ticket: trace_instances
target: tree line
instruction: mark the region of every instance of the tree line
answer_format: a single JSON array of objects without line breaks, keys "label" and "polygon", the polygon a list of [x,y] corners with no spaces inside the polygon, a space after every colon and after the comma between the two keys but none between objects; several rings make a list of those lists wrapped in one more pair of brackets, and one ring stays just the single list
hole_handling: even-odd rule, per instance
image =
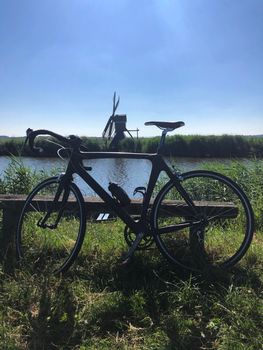
[{"label": "tree line", "polygon": [[[259,137],[232,135],[224,135],[220,136],[212,135],[208,136],[194,135],[174,135],[172,136],[167,136],[162,152],[165,156],[182,157],[201,157],[205,158],[214,157],[225,157],[229,158],[242,157],[250,157],[263,158],[263,137]],[[119,143],[119,151],[155,153],[157,149],[160,137],[154,137],[140,138],[136,140],[127,137]],[[0,140],[0,155],[9,155],[34,156],[27,145],[24,145],[25,138],[4,138]],[[102,138],[88,137],[82,137],[83,144],[88,151],[107,151],[107,146]],[[58,146],[51,142],[47,142],[46,138],[39,138],[37,142],[38,146],[44,149],[42,156],[47,156],[52,157],[57,156]]]}]

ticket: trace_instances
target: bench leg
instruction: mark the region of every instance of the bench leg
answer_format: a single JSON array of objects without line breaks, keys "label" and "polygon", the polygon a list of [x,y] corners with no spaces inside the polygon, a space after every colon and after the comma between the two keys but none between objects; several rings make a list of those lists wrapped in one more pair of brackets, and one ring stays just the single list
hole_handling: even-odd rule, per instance
[{"label": "bench leg", "polygon": [[2,231],[0,234],[0,257],[3,264],[4,270],[6,272],[12,272],[14,268],[16,259],[15,246],[15,238],[17,225],[20,215],[20,211],[12,209],[3,209],[2,226]]}]

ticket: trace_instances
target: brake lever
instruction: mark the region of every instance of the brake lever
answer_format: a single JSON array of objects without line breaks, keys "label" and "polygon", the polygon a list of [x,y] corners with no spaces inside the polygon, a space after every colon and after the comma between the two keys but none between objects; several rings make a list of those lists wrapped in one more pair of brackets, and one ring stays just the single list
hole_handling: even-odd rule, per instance
[{"label": "brake lever", "polygon": [[34,141],[35,137],[33,137],[33,141],[31,138],[32,136],[35,136],[31,134],[35,131],[33,129],[29,128],[26,131],[26,137],[24,145],[29,141],[29,147],[33,153],[38,154],[43,153],[43,149],[40,147],[34,147]]}]

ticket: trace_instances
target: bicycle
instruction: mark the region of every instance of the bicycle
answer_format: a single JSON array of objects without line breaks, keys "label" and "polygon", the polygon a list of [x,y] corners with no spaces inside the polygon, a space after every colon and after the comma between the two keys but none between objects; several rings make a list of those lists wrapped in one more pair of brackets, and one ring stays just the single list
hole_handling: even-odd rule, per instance
[{"label": "bicycle", "polygon": [[[200,270],[205,264],[227,268],[233,267],[244,255],[249,247],[253,237],[254,223],[253,212],[247,196],[237,184],[227,177],[215,172],[204,170],[190,171],[182,174],[175,171],[166,163],[162,155],[162,150],[167,133],[183,126],[184,122],[149,121],[144,125],[155,126],[163,130],[156,153],[102,152],[91,152],[84,150],[81,139],[76,136],[65,137],[48,130],[27,130],[27,136],[30,148],[35,152],[42,152],[35,144],[35,138],[40,135],[51,136],[64,145],[58,152],[67,152],[69,159],[65,173],[46,179],[35,187],[27,197],[18,224],[16,236],[16,247],[19,261],[31,265],[36,269],[57,274],[67,271],[77,257],[82,245],[86,231],[87,215],[83,196],[77,185],[73,181],[73,174],[79,175],[125,224],[124,234],[129,247],[128,251],[123,260],[124,264],[129,261],[136,249],[144,249],[154,241],[164,257],[171,263],[188,270]],[[83,165],[83,160],[108,158],[146,159],[153,163],[147,188],[140,186],[134,190],[142,195],[141,211],[139,216],[131,216],[127,210],[130,200],[124,189],[110,182],[108,192],[91,176],[92,168]],[[169,179],[152,201],[152,197],[159,176],[163,170]]]}]

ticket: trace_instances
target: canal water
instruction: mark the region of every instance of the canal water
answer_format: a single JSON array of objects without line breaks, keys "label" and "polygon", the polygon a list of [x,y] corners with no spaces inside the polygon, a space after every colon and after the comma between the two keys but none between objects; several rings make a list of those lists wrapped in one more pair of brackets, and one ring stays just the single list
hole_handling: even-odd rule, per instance
[{"label": "canal water", "polygon": [[[90,160],[83,162],[87,166],[91,166],[93,170],[89,173],[106,189],[110,181],[117,183],[126,190],[131,197],[136,186],[146,186],[150,175],[151,167],[151,162],[147,160],[121,159],[103,159],[101,160]],[[48,173],[53,172],[61,173],[66,167],[66,161],[58,158],[38,158],[24,157],[19,159],[26,166],[36,171],[44,171]],[[207,159],[201,158],[166,158],[167,162],[181,172],[203,168],[208,164],[218,162],[226,165],[231,163],[230,159],[219,159],[211,158]],[[75,181],[85,195],[94,195],[93,191],[79,178],[76,176]],[[4,175],[4,172],[10,162],[10,157],[2,156],[0,158],[0,177]],[[239,161],[249,166],[252,160],[244,159],[239,159]],[[263,164],[263,160],[260,160]]]}]

